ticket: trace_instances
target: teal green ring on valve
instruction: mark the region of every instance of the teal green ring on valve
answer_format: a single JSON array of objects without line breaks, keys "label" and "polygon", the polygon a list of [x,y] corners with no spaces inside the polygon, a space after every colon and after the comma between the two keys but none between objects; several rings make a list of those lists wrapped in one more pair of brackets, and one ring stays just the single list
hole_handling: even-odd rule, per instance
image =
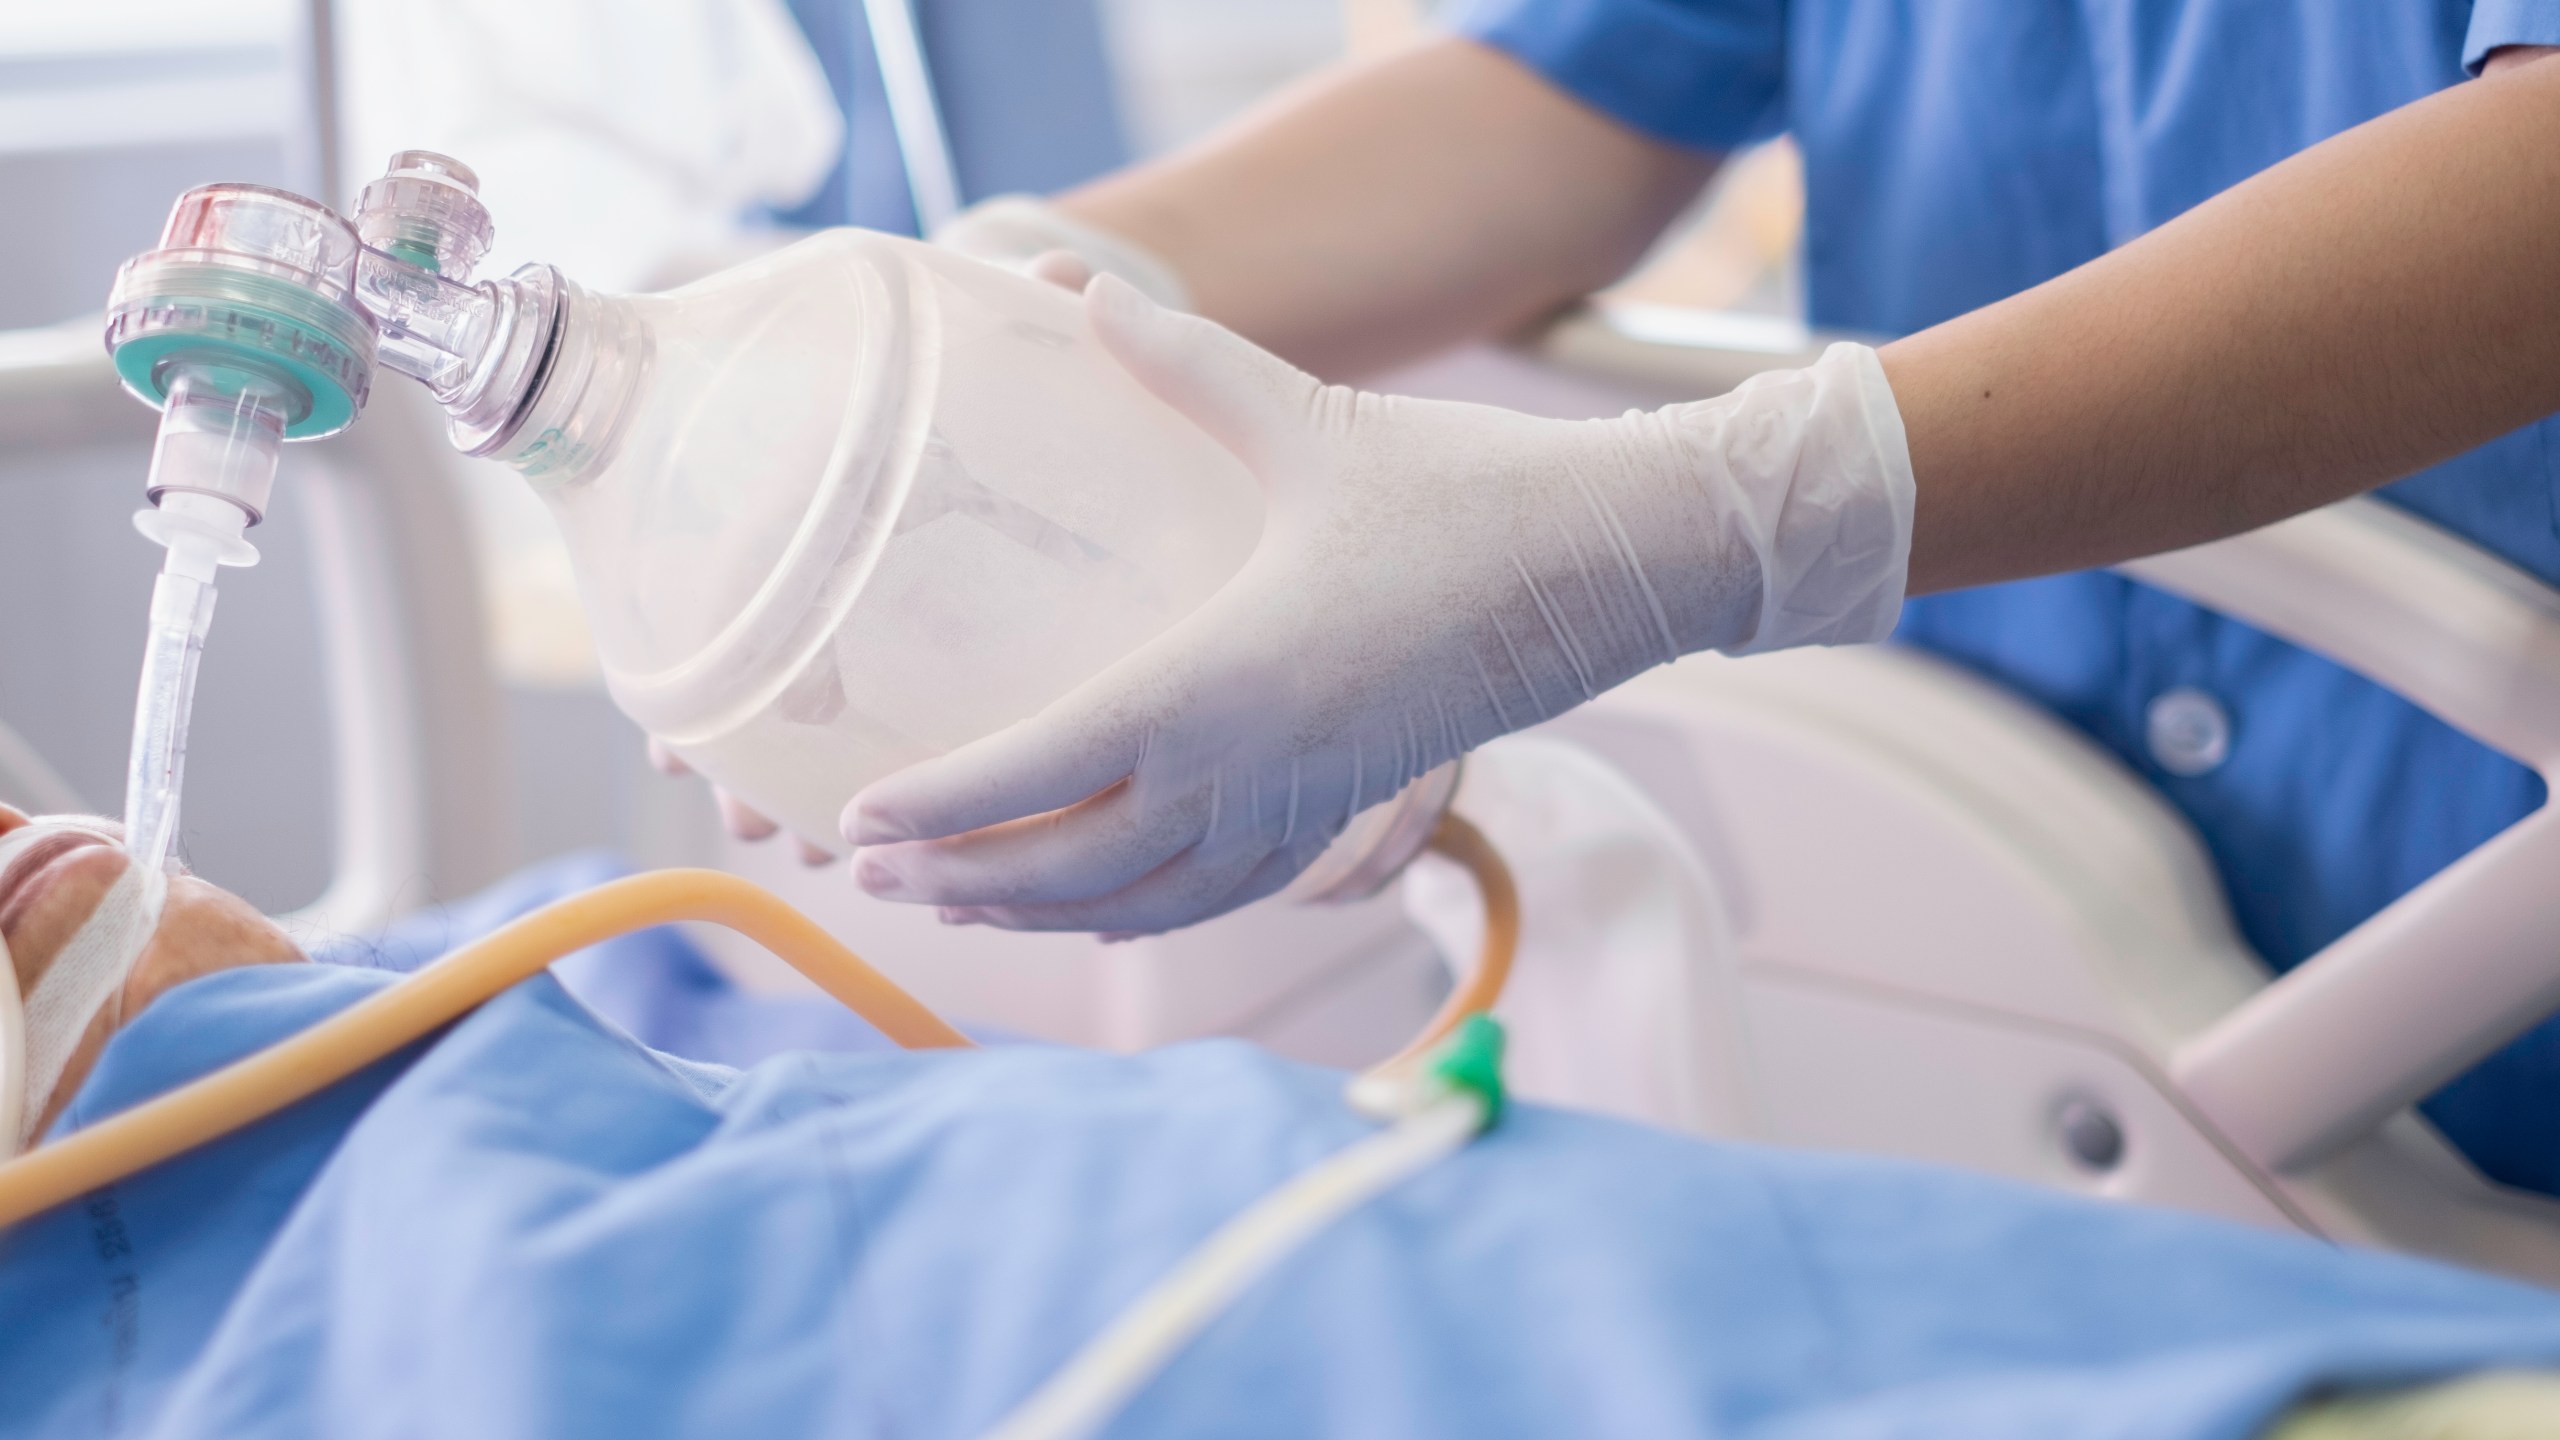
[{"label": "teal green ring on valve", "polygon": [[109,334],[125,336],[112,349],[112,360],[125,387],[156,408],[165,406],[167,385],[180,359],[214,365],[230,364],[282,377],[300,390],[306,402],[288,421],[284,438],[298,440],[334,434],[354,421],[369,391],[375,337],[370,322],[346,305],[290,282],[231,269],[181,263],[158,266],[129,286],[121,280],[110,315]]},{"label": "teal green ring on valve", "polygon": [[284,437],[297,440],[329,435],[348,426],[358,413],[352,397],[323,370],[262,348],[187,334],[170,333],[145,336],[118,347],[113,359],[124,385],[156,407],[165,406],[167,382],[175,376],[176,366],[164,362],[179,360],[216,367],[228,361],[253,370],[280,373],[299,388],[305,400],[298,416],[288,421]]}]

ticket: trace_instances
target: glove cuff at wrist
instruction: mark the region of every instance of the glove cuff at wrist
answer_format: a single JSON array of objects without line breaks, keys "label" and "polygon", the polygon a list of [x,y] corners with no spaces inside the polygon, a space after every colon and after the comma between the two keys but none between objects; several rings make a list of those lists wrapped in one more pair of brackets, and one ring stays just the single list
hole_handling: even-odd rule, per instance
[{"label": "glove cuff at wrist", "polygon": [[1809,644],[1855,644],[1883,640],[1896,626],[1907,586],[1915,489],[1903,421],[1875,350],[1846,341],[1831,345],[1811,367],[1757,376],[1725,396],[1665,412],[1700,463],[1698,473],[1726,492],[1714,498],[1760,561],[1760,594],[1756,617],[1744,635],[1716,647],[1739,655]]}]

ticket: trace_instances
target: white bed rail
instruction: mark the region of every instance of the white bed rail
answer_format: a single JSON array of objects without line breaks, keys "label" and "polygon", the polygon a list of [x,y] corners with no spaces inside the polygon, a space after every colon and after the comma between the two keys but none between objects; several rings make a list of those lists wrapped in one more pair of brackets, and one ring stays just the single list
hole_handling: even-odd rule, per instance
[{"label": "white bed rail", "polygon": [[[2546,804],[2277,980],[2177,1053],[2171,1071],[2180,1088],[2227,1138],[2258,1163],[2282,1172],[2317,1163],[2560,1008],[2560,817]],[[2127,573],[2312,650],[2389,688],[2478,740],[2560,781],[2560,598],[2549,586],[2416,518],[2372,500],[2352,500],[2245,535],[2124,566]]]},{"label": "white bed rail", "polygon": [[[2560,1008],[2560,812],[2546,804],[2274,982],[2181,1049],[2172,1062],[2173,1080],[2228,1142],[2269,1171],[2299,1171],[2338,1151]],[[2560,591],[2420,519],[2371,499],[2354,499],[2234,538],[2119,567],[2123,572],[2318,653],[2392,690],[2478,740],[2560,783]],[[1546,364],[1656,392],[1716,393],[1761,370],[1806,362],[1835,337],[1759,319],[1597,304],[1574,309],[1521,347]]]}]

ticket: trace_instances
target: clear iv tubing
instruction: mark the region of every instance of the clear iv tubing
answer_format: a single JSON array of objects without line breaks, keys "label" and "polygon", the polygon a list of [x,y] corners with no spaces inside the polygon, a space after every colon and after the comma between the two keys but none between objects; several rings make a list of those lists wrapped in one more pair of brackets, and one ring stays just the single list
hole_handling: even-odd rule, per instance
[{"label": "clear iv tubing", "polygon": [[155,581],[129,761],[124,820],[127,853],[143,868],[164,868],[173,842],[188,726],[197,671],[216,596],[213,582],[164,569]]},{"label": "clear iv tubing", "polygon": [[135,515],[136,528],[166,548],[165,563],[154,584],[129,757],[124,820],[126,850],[137,866],[165,868],[175,839],[188,731],[199,662],[216,600],[215,577],[220,566],[254,565],[258,554],[243,532],[260,517],[273,483],[286,417],[283,388],[237,372],[181,373],[170,385],[146,490],[154,506]]}]

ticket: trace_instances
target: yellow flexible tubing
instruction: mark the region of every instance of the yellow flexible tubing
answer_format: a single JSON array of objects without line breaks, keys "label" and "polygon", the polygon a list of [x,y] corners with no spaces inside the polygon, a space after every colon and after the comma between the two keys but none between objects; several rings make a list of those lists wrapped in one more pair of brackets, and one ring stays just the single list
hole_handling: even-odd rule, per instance
[{"label": "yellow flexible tubing", "polygon": [[177,1089],[0,1166],[0,1227],[15,1222],[260,1119],[442,1027],[567,954],[621,934],[672,921],[695,920],[724,924],[763,944],[905,1047],[966,1046],[969,1041],[787,904],[751,882],[714,870],[670,869],[614,880],[527,914],[317,1025]]},{"label": "yellow flexible tubing", "polygon": [[[781,899],[741,877],[705,869],[665,869],[611,881],[536,910],[451,953],[396,984],[283,1041],[60,1140],[0,1164],[0,1229],[257,1121],[438,1029],[568,954],[622,934],[680,920],[717,923],[759,942],[904,1048],[958,1048],[974,1043]],[[1413,1043],[1378,1069],[1407,1064],[1447,1035],[1465,1015],[1491,1006],[1507,976],[1518,929],[1516,894],[1506,867],[1475,827],[1451,814],[1442,819],[1431,845],[1470,870],[1483,894],[1488,919],[1480,962]]]},{"label": "yellow flexible tubing", "polygon": [[1381,1074],[1412,1064],[1441,1043],[1468,1015],[1490,1011],[1500,998],[1512,969],[1520,933],[1520,913],[1516,886],[1509,869],[1496,850],[1477,828],[1454,812],[1443,813],[1428,847],[1465,868],[1476,886],[1484,913],[1484,931],[1475,968],[1459,983],[1425,1027],[1403,1050],[1372,1068],[1370,1074]]}]

